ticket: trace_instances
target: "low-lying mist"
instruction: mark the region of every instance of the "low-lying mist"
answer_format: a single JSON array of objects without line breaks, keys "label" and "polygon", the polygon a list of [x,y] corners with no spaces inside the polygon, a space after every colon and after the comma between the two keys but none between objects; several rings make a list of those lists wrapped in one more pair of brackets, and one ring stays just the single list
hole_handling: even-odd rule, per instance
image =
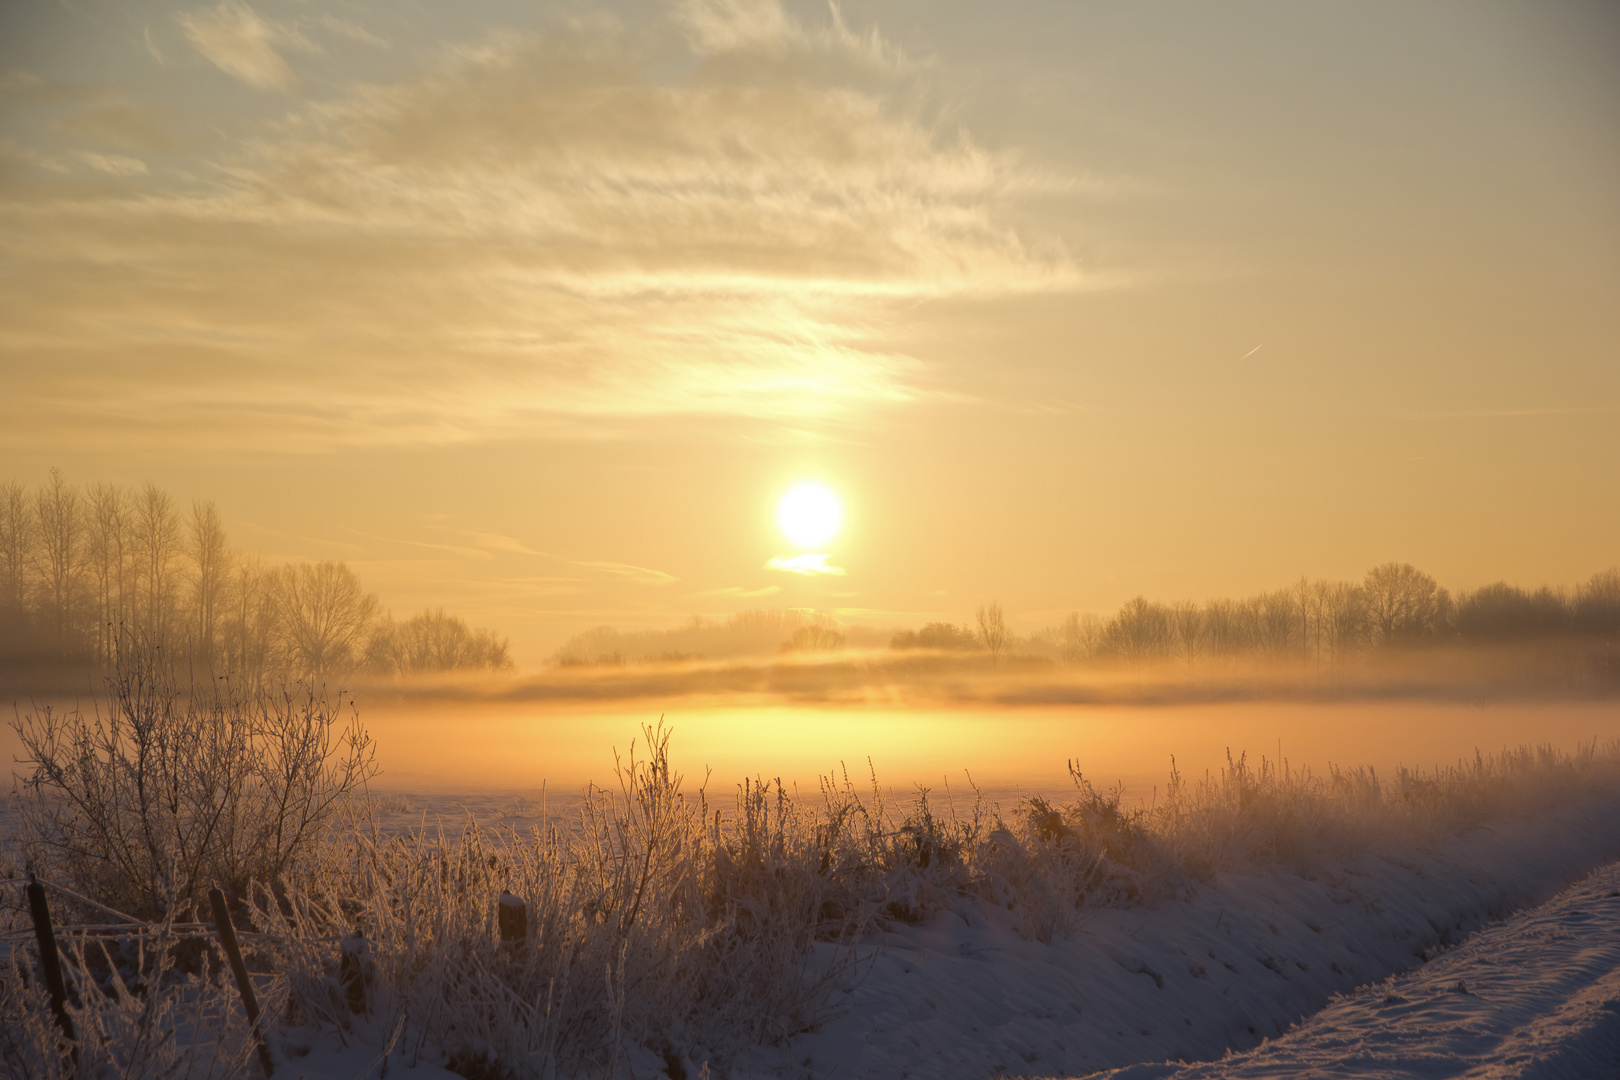
[{"label": "low-lying mist", "polygon": [[380,773],[373,786],[403,792],[509,791],[572,798],[587,783],[610,783],[615,751],[626,747],[645,724],[663,719],[675,734],[670,748],[676,765],[697,783],[707,775],[711,791],[728,792],[746,778],[780,779],[803,794],[818,791],[822,777],[849,775],[904,794],[920,786],[970,799],[973,786],[1009,803],[1020,793],[1069,791],[1068,762],[1101,788],[1123,786],[1129,802],[1150,802],[1167,781],[1173,761],[1185,776],[1214,774],[1242,755],[1324,775],[1329,766],[1371,766],[1382,776],[1399,765],[1434,767],[1530,742],[1571,750],[1579,743],[1620,737],[1620,706],[1611,701],[1502,700],[1489,702],[1389,699],[1055,705],[834,703],[718,697],[644,701],[555,701],[371,698],[361,693],[360,714],[377,741]]},{"label": "low-lying mist", "polygon": [[749,700],[831,704],[950,705],[1168,704],[1231,701],[1331,701],[1405,699],[1470,702],[1528,699],[1604,699],[1620,694],[1620,665],[1611,649],[1583,642],[1563,641],[1537,644],[1394,650],[1327,663],[1291,658],[1216,658],[1062,663],[1038,656],[1006,656],[924,649],[797,652],[719,659],[666,658],[632,663],[567,664],[520,675],[447,675],[355,683],[389,698],[546,702],[729,701]]}]

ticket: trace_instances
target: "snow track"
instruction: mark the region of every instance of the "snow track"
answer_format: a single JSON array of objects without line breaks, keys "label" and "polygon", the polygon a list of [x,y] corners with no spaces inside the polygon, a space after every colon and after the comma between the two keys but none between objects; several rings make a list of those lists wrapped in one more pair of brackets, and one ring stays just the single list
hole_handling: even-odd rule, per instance
[{"label": "snow track", "polygon": [[1620,866],[1606,867],[1546,904],[1486,930],[1416,972],[1392,978],[1339,999],[1287,1035],[1250,1052],[1203,1065],[1138,1065],[1101,1074],[1113,1080],[1240,1080],[1277,1077],[1432,1078],[1465,1077],[1550,1080],[1620,1076]]}]

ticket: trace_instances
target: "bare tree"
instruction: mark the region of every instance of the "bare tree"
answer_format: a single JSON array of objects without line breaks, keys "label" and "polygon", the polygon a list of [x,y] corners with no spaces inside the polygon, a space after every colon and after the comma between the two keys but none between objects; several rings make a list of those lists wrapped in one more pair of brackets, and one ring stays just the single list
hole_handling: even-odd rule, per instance
[{"label": "bare tree", "polygon": [[1232,656],[1237,654],[1245,647],[1240,606],[1230,599],[1220,598],[1207,601],[1203,613],[1204,633],[1206,650],[1215,656]]},{"label": "bare tree", "polygon": [[1077,612],[1071,614],[1057,629],[1055,636],[1060,656],[1066,663],[1076,663],[1093,658],[1099,650],[1103,631],[1103,624],[1099,617],[1091,613],[1081,614]]},{"label": "bare tree", "polygon": [[380,607],[375,595],[365,592],[357,576],[346,564],[330,561],[302,563],[282,567],[276,576],[276,597],[277,623],[292,670],[303,676],[319,678],[351,670],[359,660],[358,651]]},{"label": "bare tree", "polygon": [[1291,651],[1291,644],[1297,628],[1296,607],[1291,589],[1281,589],[1266,593],[1257,598],[1258,627],[1261,648],[1272,656],[1283,657]]},{"label": "bare tree", "polygon": [[1462,595],[1458,602],[1455,615],[1457,633],[1462,639],[1472,641],[1499,642],[1563,636],[1570,628],[1574,605],[1563,592],[1544,587],[1532,593],[1500,581]]},{"label": "bare tree", "polygon": [[191,611],[193,640],[198,659],[207,667],[217,662],[218,626],[224,590],[228,579],[230,554],[225,530],[213,501],[194,500],[186,539],[185,552],[190,561],[188,577],[191,588]]},{"label": "bare tree", "polygon": [[132,546],[129,499],[125,491],[112,484],[100,483],[90,489],[86,517],[87,559],[94,597],[96,623],[95,643],[98,656],[104,661],[112,660],[120,628],[128,621],[129,613]]},{"label": "bare tree", "polygon": [[235,561],[222,604],[221,633],[221,659],[225,668],[241,686],[250,688],[260,686],[275,662],[277,630],[275,575],[257,559],[240,558]]},{"label": "bare tree", "polygon": [[1009,633],[1002,608],[996,601],[988,604],[981,604],[977,612],[976,622],[978,642],[997,662],[1009,643]]},{"label": "bare tree", "polygon": [[1574,624],[1581,632],[1608,642],[1620,641],[1620,569],[1612,568],[1596,574],[1577,591],[1574,607]]},{"label": "bare tree", "polygon": [[[491,631],[471,628],[465,621],[440,609],[427,610],[400,623],[389,617],[376,624],[366,650],[366,667],[374,672],[390,674],[412,674],[484,669],[499,670],[510,666],[507,641]],[[780,649],[784,651],[832,651],[843,647],[845,636],[832,627],[813,624],[799,628]]]},{"label": "bare tree", "polygon": [[11,617],[17,617],[26,611],[29,571],[34,561],[34,514],[27,497],[27,491],[21,483],[11,482],[0,488],[0,611]]},{"label": "bare tree", "polygon": [[1329,638],[1329,618],[1331,597],[1334,586],[1328,582],[1320,579],[1309,584],[1302,597],[1302,603],[1306,613],[1303,621],[1310,629],[1309,655],[1319,666],[1323,661],[1324,647]]},{"label": "bare tree", "polygon": [[1203,614],[1196,602],[1184,601],[1172,605],[1168,611],[1170,635],[1175,650],[1190,666],[1195,660],[1203,639]]},{"label": "bare tree", "polygon": [[72,644],[80,581],[82,576],[83,518],[80,497],[76,487],[65,482],[60,469],[52,468],[50,484],[35,493],[35,514],[39,540],[38,551],[42,596],[48,626],[57,646],[66,648]]},{"label": "bare tree", "polygon": [[1362,647],[1368,642],[1370,631],[1365,591],[1356,585],[1344,581],[1329,586],[1326,597],[1329,648],[1334,661],[1340,660],[1347,654]]},{"label": "bare tree", "polygon": [[1310,584],[1307,577],[1303,575],[1290,589],[1296,608],[1297,627],[1299,646],[1299,654],[1302,660],[1309,661],[1311,657],[1311,593]]},{"label": "bare tree", "polygon": [[[783,653],[827,653],[841,651],[846,643],[846,635],[832,627],[813,624],[801,627],[792,634],[779,650]],[[458,662],[458,666],[473,667],[473,663],[463,660]],[[434,613],[425,613],[415,618],[421,619]],[[453,637],[460,637],[462,632],[453,632]],[[463,645],[456,652],[461,653],[467,646]],[[443,618],[442,611],[437,614]]]},{"label": "bare tree", "polygon": [[1409,564],[1391,562],[1369,569],[1364,582],[1368,617],[1378,642],[1387,645],[1424,636],[1432,629],[1444,606],[1449,606],[1449,596],[1444,597],[1435,580]]},{"label": "bare tree", "polygon": [[1108,624],[1104,633],[1105,645],[1109,652],[1128,660],[1142,660],[1162,657],[1168,654],[1172,641],[1168,611],[1163,605],[1149,601],[1144,597],[1136,597],[1126,603]]},{"label": "bare tree", "polygon": [[151,641],[166,642],[171,630],[175,588],[174,565],[180,550],[181,538],[179,521],[170,496],[148,481],[136,497],[134,512],[134,535],[143,605],[139,613],[140,627]]}]

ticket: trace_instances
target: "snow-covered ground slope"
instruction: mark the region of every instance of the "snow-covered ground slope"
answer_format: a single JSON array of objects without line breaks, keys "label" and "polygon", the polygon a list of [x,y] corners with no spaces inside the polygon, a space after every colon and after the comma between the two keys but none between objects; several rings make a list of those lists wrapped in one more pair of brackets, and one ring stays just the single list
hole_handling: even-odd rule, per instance
[{"label": "snow-covered ground slope", "polygon": [[1487,929],[1420,969],[1344,996],[1291,1032],[1252,1051],[1207,1064],[1136,1065],[1102,1074],[1112,1080],[1242,1080],[1266,1077],[1440,1078],[1445,1077],[1535,1078],[1546,1080],[1620,1076],[1620,865],[1610,865],[1543,905]]},{"label": "snow-covered ground slope", "polygon": [[[1362,859],[1305,877],[1283,872],[1231,873],[1156,907],[1091,913],[1075,933],[1046,944],[1016,934],[1012,913],[985,902],[965,899],[925,926],[890,931],[859,984],[842,994],[841,1016],[779,1048],[761,1051],[741,1068],[742,1075],[797,1077],[988,1077],[994,1075],[1077,1075],[1144,1062],[1213,1060],[1275,1038],[1343,993],[1420,965],[1482,926],[1552,895],[1594,868],[1620,859],[1620,804],[1610,802],[1571,807],[1535,821],[1504,821],[1454,839],[1431,853]],[[1588,919],[1620,919],[1620,900],[1584,903]],[[1470,1024],[1470,1000],[1457,993],[1449,1001],[1460,1024]],[[1415,1003],[1430,999],[1426,974],[1407,996]],[[1358,996],[1337,1009],[1374,1008]],[[1571,1023],[1587,1007],[1572,1001]],[[1620,949],[1620,928],[1606,930]],[[1533,937],[1520,937],[1524,949],[1534,949]]]}]

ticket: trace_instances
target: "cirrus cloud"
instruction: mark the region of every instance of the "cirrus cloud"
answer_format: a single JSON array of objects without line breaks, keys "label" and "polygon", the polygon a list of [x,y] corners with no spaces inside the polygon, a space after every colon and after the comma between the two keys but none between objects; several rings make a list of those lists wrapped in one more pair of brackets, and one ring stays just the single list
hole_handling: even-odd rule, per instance
[{"label": "cirrus cloud", "polygon": [[261,17],[249,6],[239,0],[225,0],[216,7],[185,13],[178,16],[178,21],[188,41],[216,67],[247,84],[261,89],[292,90],[297,82],[295,75],[275,47],[280,42],[298,39],[287,30]]},{"label": "cirrus cloud", "polygon": [[[0,213],[11,225],[4,257],[33,271],[12,295],[0,342],[19,374],[9,428],[17,438],[54,423],[148,441],[182,428],[188,437],[313,449],[350,442],[418,442],[576,434],[598,422],[656,416],[724,415],[793,423],[824,421],[928,399],[927,365],[898,342],[905,309],[919,300],[1082,288],[1089,282],[1062,248],[1006,224],[1019,198],[1062,188],[1018,159],[918,114],[908,61],[874,35],[855,36],[839,22],[812,31],[771,3],[690,4],[651,29],[592,17],[450,47],[429,71],[386,84],[354,85],[256,129],[179,180],[144,176],[136,159],[80,155],[101,178],[75,186],[0,180]],[[297,84],[275,47],[294,38],[236,0],[184,17],[186,36],[215,64],[251,85],[290,90]],[[678,77],[665,71],[671,48],[689,50]]]}]

